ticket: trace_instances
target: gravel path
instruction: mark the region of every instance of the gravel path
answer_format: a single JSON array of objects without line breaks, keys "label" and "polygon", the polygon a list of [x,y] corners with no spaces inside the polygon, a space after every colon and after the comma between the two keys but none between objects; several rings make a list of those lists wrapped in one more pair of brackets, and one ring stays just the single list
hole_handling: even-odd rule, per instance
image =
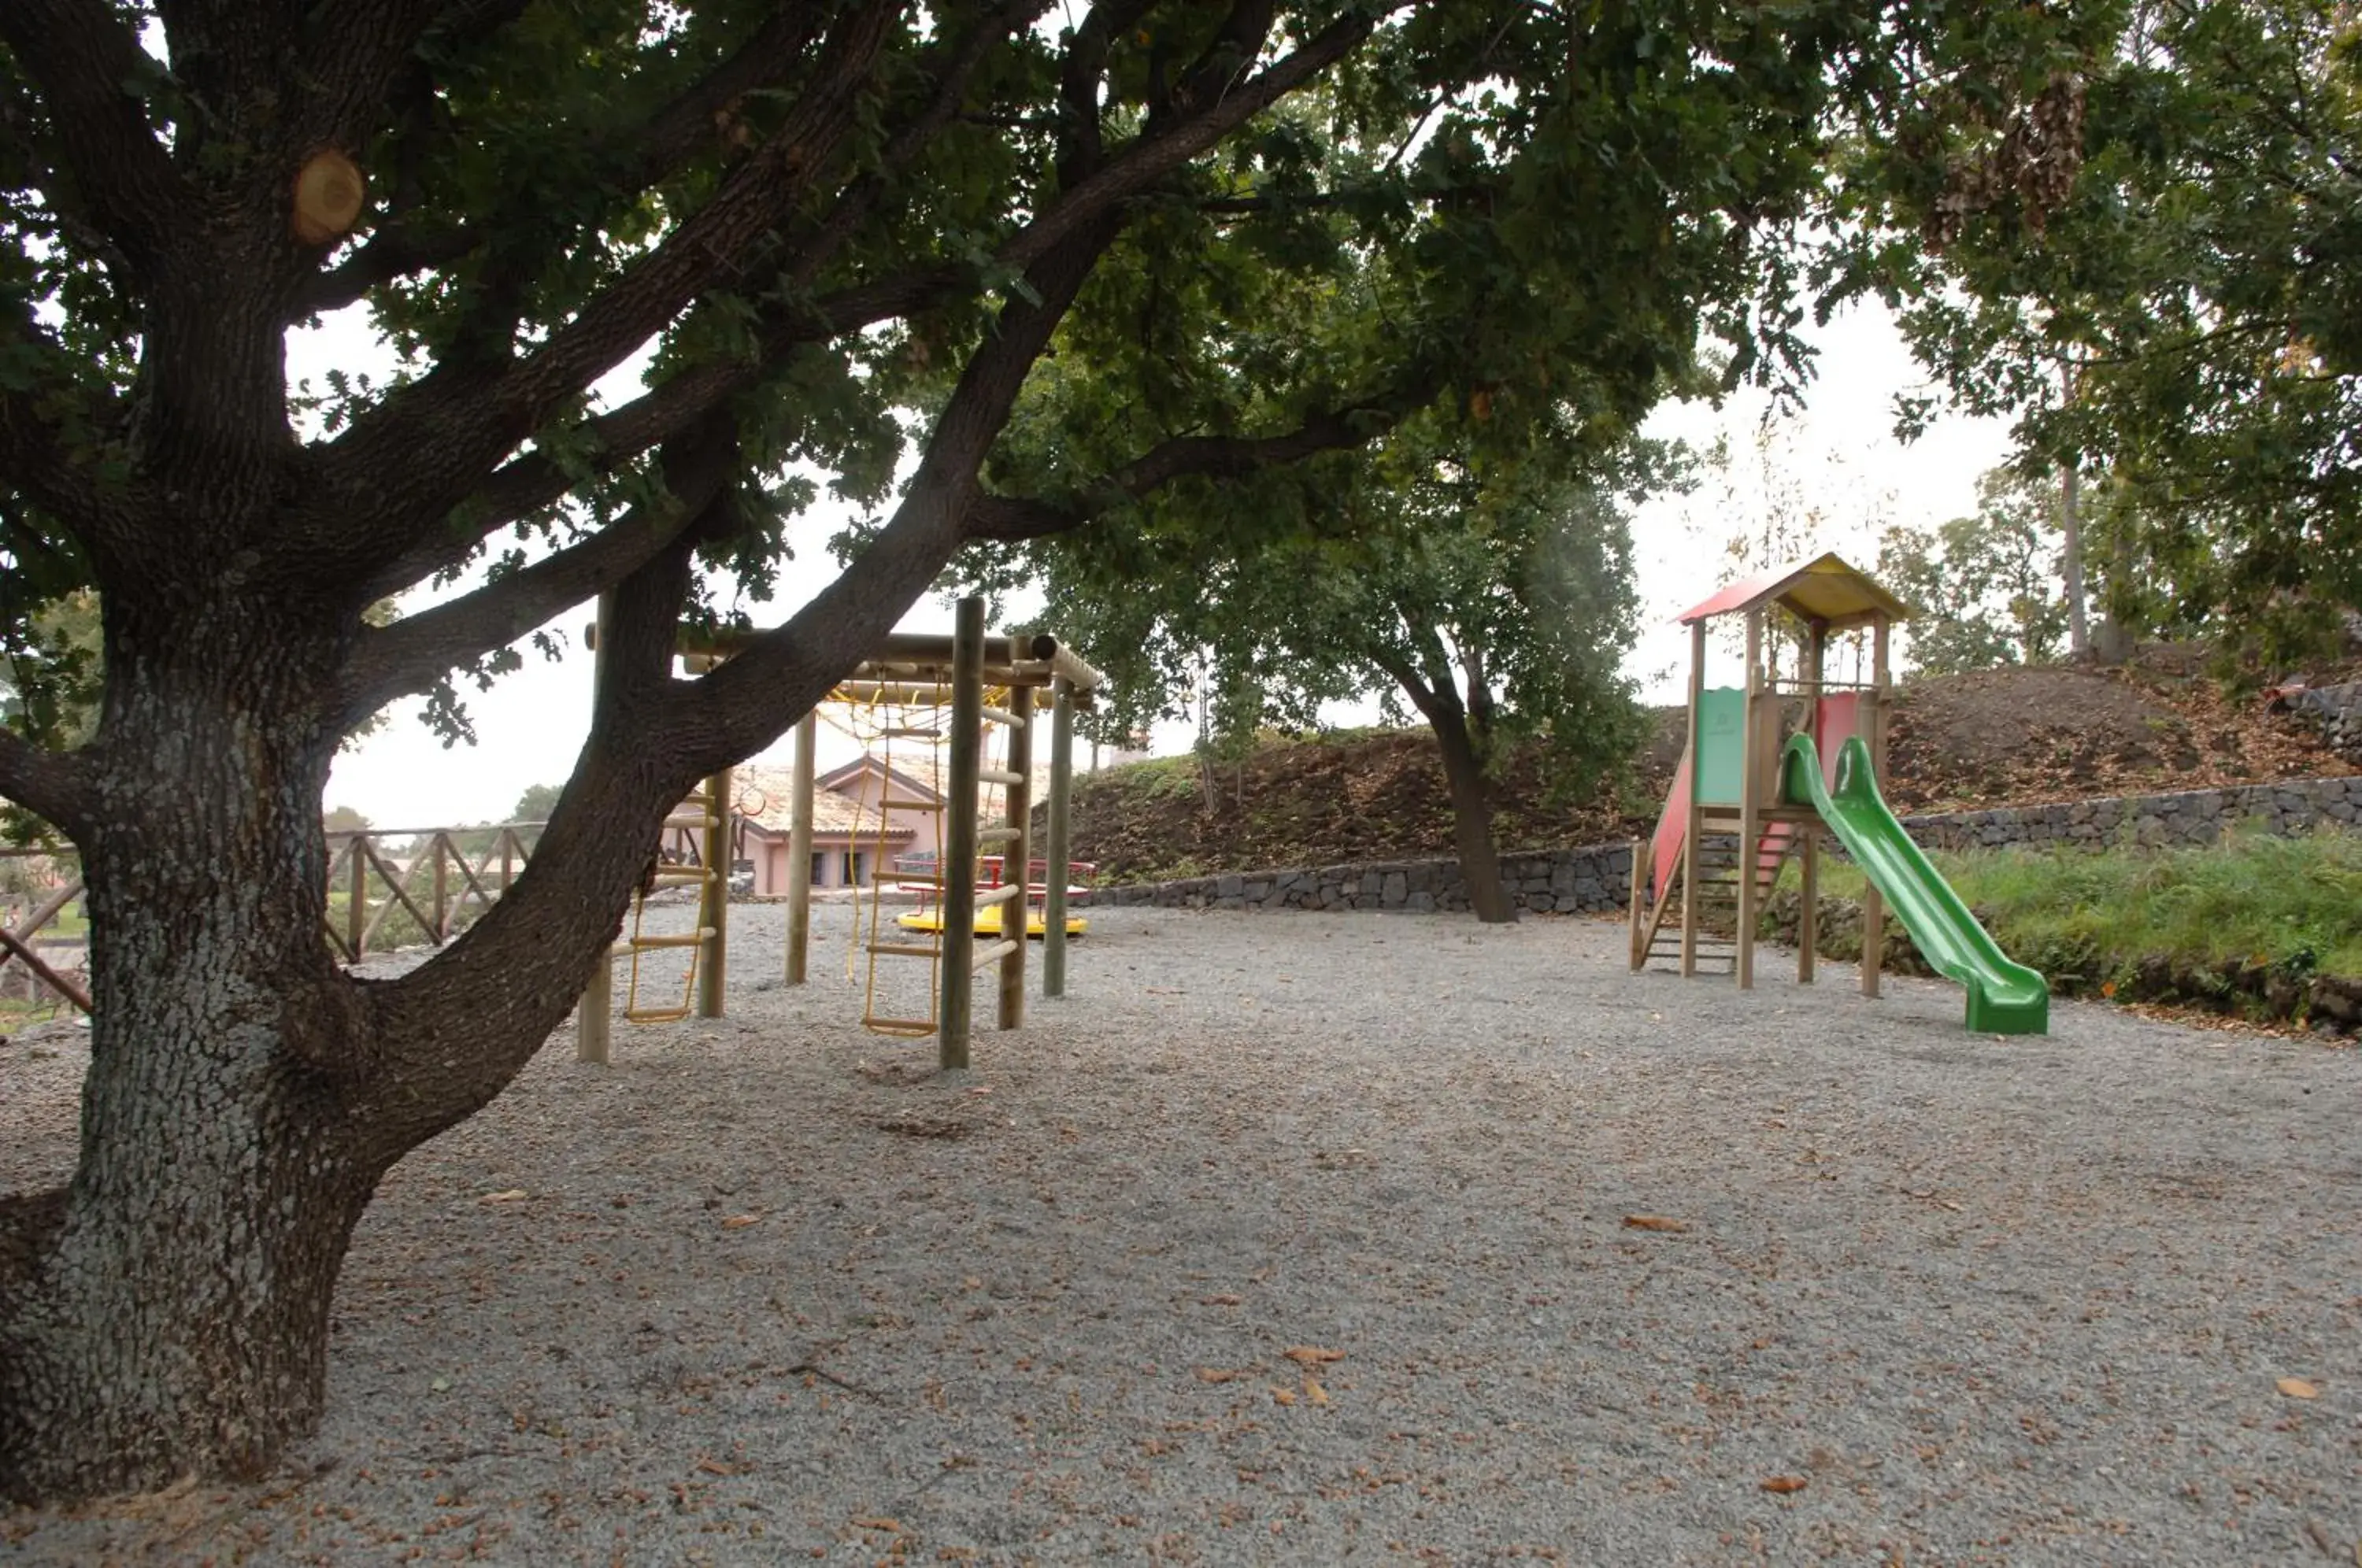
[{"label": "gravel path", "polygon": [[[1621,924],[1541,919],[1492,931],[1456,918],[1094,911],[1065,1003],[1035,1002],[1021,1033],[978,1032],[974,1072],[934,1075],[931,1046],[863,1034],[836,909],[806,989],[778,985],[778,910],[738,908],[731,1018],[625,1032],[612,1068],[579,1067],[563,1033],[500,1102],[393,1172],[360,1231],[342,1286],[325,1429],[273,1485],[0,1519],[0,1546],[39,1561],[771,1562],[796,1560],[1308,1562],[2240,1563],[2362,1562],[2362,1053],[2173,1026],[2061,1003],[2047,1040],[1967,1036],[1954,988],[1904,979],[1866,1002],[1839,965],[1808,993],[1768,954],[1759,991],[1623,970]],[[0,1189],[53,1177],[68,1165],[75,1039],[0,1047]]]}]

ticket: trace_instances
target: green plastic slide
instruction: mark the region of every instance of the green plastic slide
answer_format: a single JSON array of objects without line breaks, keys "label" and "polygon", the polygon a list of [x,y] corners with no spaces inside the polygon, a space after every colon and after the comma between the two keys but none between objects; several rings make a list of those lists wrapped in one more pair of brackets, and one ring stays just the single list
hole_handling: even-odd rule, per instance
[{"label": "green plastic slide", "polygon": [[1787,741],[1783,760],[1783,792],[1789,801],[1811,803],[1896,914],[1928,963],[1967,989],[1967,1027],[1973,1032],[2006,1034],[2047,1033],[2048,992],[2043,975],[2005,956],[1893,816],[1880,794],[1868,749],[1860,736],[1848,736],[1838,749],[1834,787],[1826,784],[1818,753],[1810,735],[1797,734]]}]

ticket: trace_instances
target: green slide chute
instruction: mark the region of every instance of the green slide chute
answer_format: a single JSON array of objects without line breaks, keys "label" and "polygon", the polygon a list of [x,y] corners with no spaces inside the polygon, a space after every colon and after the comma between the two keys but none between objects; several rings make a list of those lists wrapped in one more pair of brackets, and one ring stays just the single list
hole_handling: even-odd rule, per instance
[{"label": "green slide chute", "polygon": [[1839,747],[1833,787],[1826,783],[1819,756],[1811,736],[1798,734],[1787,741],[1783,758],[1783,794],[1789,801],[1812,804],[1870,881],[1878,888],[1929,964],[1967,989],[1967,1027],[1973,1032],[2010,1034],[2047,1032],[2048,992],[2043,976],[2004,955],[1890,812],[1879,790],[1868,749],[1860,736],[1848,736]]}]

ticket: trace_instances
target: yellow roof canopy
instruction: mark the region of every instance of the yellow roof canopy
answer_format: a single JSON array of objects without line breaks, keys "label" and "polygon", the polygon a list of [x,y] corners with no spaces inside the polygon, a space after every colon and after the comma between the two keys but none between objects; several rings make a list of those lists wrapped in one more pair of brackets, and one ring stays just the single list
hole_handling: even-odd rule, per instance
[{"label": "yellow roof canopy", "polygon": [[1911,612],[1904,602],[1832,552],[1796,567],[1729,585],[1677,617],[1679,624],[1686,624],[1727,613],[1743,613],[1777,603],[1808,623],[1834,631],[1879,621],[1907,619]]}]

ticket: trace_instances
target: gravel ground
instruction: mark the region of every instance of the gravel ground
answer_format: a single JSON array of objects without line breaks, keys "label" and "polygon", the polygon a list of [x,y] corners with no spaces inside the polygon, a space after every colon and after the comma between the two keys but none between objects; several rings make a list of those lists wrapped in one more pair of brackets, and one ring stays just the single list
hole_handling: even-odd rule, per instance
[{"label": "gravel ground", "polygon": [[[934,1074],[931,1046],[862,1033],[838,907],[802,991],[778,984],[778,909],[738,907],[730,1019],[626,1032],[612,1068],[579,1066],[563,1033],[501,1101],[392,1174],[344,1273],[325,1426],[274,1484],[0,1519],[0,1548],[39,1561],[673,1562],[962,1561],[1773,1562],[2362,1563],[2362,1054],[2300,1041],[2188,1030],[2064,1003],[2045,1040],[1968,1036],[1956,988],[1904,979],[1868,1002],[1838,965],[1807,992],[1769,955],[1758,991],[1624,970],[1622,925],[1544,918],[1494,931],[1454,918],[1096,911],[1065,1002],[1034,1002],[1023,1032],[978,1033],[973,1072]],[[78,1037],[0,1047],[0,1190],[53,1177],[68,1166]]]}]

